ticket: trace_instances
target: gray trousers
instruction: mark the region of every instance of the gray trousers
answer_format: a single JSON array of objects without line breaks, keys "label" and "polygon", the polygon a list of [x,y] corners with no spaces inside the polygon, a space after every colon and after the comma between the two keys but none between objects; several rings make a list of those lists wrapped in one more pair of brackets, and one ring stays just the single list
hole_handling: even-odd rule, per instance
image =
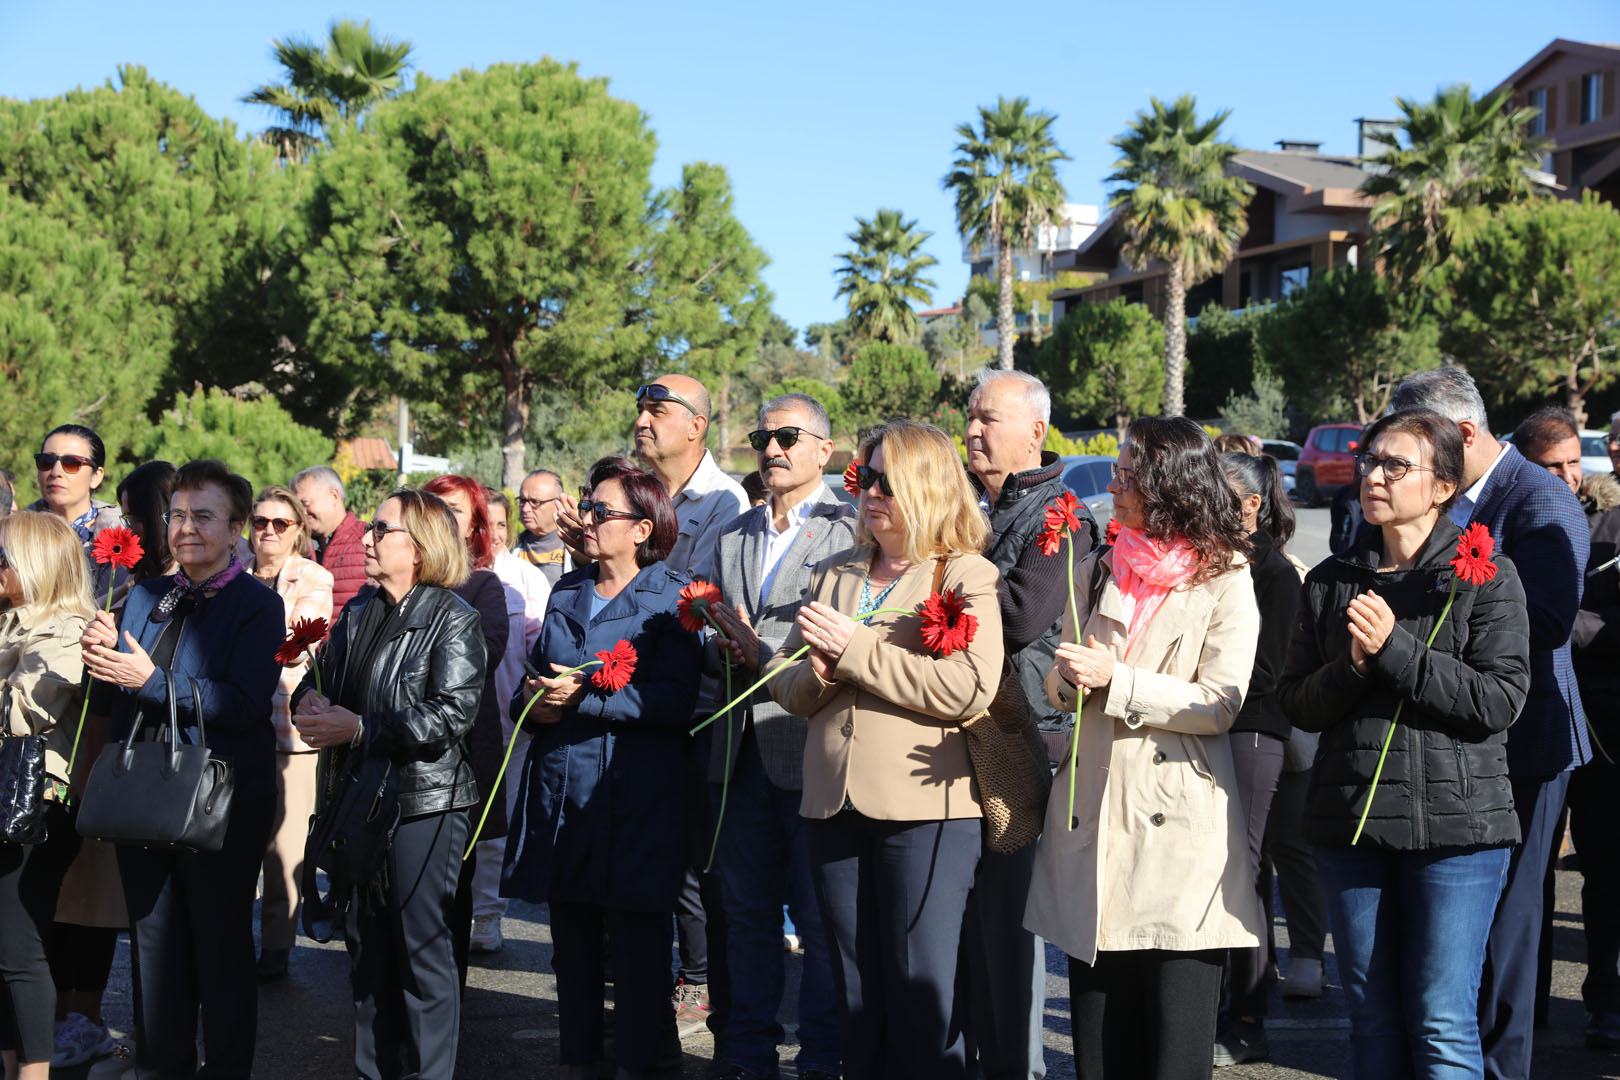
[{"label": "gray trousers", "polygon": [[991,1080],[1042,1080],[1046,1074],[1042,1042],[1046,984],[1045,943],[1022,925],[1031,882],[1036,846],[1033,842],[1014,854],[999,854],[984,846],[964,917],[957,978],[958,1010],[968,1018],[967,1035],[968,1075]]}]

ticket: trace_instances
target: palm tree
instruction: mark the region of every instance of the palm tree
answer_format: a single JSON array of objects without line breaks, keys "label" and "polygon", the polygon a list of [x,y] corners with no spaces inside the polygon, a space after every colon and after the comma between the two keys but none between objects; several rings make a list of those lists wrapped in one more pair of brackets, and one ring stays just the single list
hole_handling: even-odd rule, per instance
[{"label": "palm tree", "polygon": [[1359,190],[1376,201],[1371,213],[1376,249],[1380,250],[1391,273],[1409,283],[1449,260],[1452,250],[1471,236],[1502,205],[1548,193],[1529,174],[1540,167],[1541,141],[1530,135],[1528,125],[1539,110],[1510,107],[1510,87],[1484,99],[1475,99],[1467,82],[1440,88],[1431,104],[1396,97],[1406,146],[1395,133],[1375,131],[1368,136],[1386,149],[1365,161],[1371,174]]},{"label": "palm tree", "polygon": [[1149,110],[1139,111],[1125,132],[1109,140],[1121,153],[1107,181],[1125,185],[1110,196],[1110,208],[1118,210],[1127,239],[1121,250],[1129,265],[1141,271],[1154,261],[1166,267],[1165,326],[1165,414],[1183,414],[1186,355],[1186,296],[1188,287],[1220,271],[1229,262],[1246,227],[1245,207],[1254,190],[1250,184],[1225,172],[1240,148],[1217,137],[1230,109],[1201,122],[1196,117],[1195,98],[1187,93],[1168,106],[1151,96]]},{"label": "palm tree", "polygon": [[871,220],[857,217],[857,229],[846,236],[856,247],[837,256],[844,263],[834,272],[842,279],[834,295],[848,298],[849,324],[857,336],[894,343],[906,343],[918,336],[919,324],[911,303],[926,303],[936,283],[921,276],[924,270],[937,264],[937,259],[918,250],[932,234],[917,229],[917,219],[905,220],[899,210],[879,209]]},{"label": "palm tree", "polygon": [[320,45],[306,39],[278,39],[273,42],[275,56],[288,77],[284,83],[262,85],[240,100],[267,106],[280,114],[284,124],[266,128],[261,137],[277,146],[279,157],[296,162],[308,155],[335,123],[356,121],[369,107],[401,90],[411,51],[411,42],[373,38],[369,23],[344,20],[331,23],[326,44]]},{"label": "palm tree", "polygon": [[996,315],[999,368],[1012,369],[1014,336],[1013,254],[1016,247],[1032,244],[1038,226],[1054,222],[1067,198],[1056,172],[1056,163],[1070,159],[1054,142],[1050,130],[1057,115],[1030,110],[1028,98],[999,98],[995,109],[979,106],[979,130],[969,122],[957,125],[956,159],[942,186],[954,192],[958,230],[976,249],[994,245],[997,251],[998,301]]}]

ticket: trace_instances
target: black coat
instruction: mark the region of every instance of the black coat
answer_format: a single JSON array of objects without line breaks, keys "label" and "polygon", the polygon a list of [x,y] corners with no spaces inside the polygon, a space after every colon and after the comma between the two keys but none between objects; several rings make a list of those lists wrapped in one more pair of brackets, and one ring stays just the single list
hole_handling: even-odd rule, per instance
[{"label": "black coat", "polygon": [[[1366,529],[1350,550],[1317,566],[1306,578],[1298,623],[1277,691],[1283,710],[1295,727],[1322,733],[1309,787],[1304,833],[1313,844],[1348,847],[1365,801],[1390,722],[1400,701],[1405,700],[1360,843],[1363,848],[1405,850],[1510,845],[1520,839],[1506,763],[1506,732],[1525,702],[1530,680],[1528,615],[1518,575],[1511,562],[1498,555],[1496,577],[1483,587],[1459,582],[1454,604],[1431,646],[1424,645],[1445,605],[1455,572],[1449,566],[1461,530],[1443,516],[1425,543],[1412,571],[1377,573],[1383,534]],[[1363,677],[1351,664],[1347,609],[1352,597],[1372,588],[1394,609],[1398,625]]]},{"label": "black coat", "polygon": [[1286,740],[1290,734],[1290,725],[1281,708],[1275,692],[1296,622],[1301,590],[1298,572],[1265,532],[1255,532],[1250,538],[1252,552],[1251,571],[1261,623],[1254,667],[1242,706],[1232,727],[1231,732],[1261,732]]},{"label": "black coat", "polygon": [[[348,662],[352,633],[361,612],[379,593],[374,585],[364,589],[343,609],[319,658],[323,686],[329,699],[361,715],[364,727],[360,753],[391,758],[398,766],[400,808],[404,818],[476,806],[479,792],[467,747],[467,737],[477,715],[485,679],[486,655],[478,613],[448,589],[419,585],[405,598],[374,661],[363,670],[351,670]],[[299,693],[314,687],[312,675],[301,685]]]},{"label": "black coat", "polygon": [[[486,657],[486,671],[477,717],[467,736],[467,745],[481,797],[490,803],[490,811],[480,835],[481,840],[497,839],[506,836],[507,822],[504,777],[497,792],[496,781],[506,750],[502,721],[506,703],[499,700],[494,688],[494,677],[506,650],[511,627],[503,585],[491,570],[474,570],[466,583],[451,590],[478,612]],[[488,796],[495,790],[497,796],[491,801]]]},{"label": "black coat", "polygon": [[1602,749],[1594,748],[1594,760],[1620,759],[1620,717],[1616,716],[1615,702],[1620,701],[1620,508],[1606,505],[1587,512],[1592,536],[1584,591],[1571,636],[1573,661],[1587,719]]}]

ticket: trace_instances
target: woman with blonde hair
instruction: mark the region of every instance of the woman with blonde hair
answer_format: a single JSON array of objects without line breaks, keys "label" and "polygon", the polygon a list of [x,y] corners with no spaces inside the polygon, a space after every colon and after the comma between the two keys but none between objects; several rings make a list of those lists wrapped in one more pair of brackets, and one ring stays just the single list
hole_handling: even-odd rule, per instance
[{"label": "woman with blonde hair", "polygon": [[[982,556],[989,527],[950,438],[932,425],[897,419],[870,432],[857,454],[860,495],[857,546],[816,569],[809,599],[781,653],[811,648],[768,685],[779,705],[809,719],[801,813],[807,820],[812,873],[833,957],[834,985],[840,996],[844,1075],[851,1080],[879,1077],[957,1077],[965,1072],[962,1018],[955,1015],[954,988],[962,920],[980,854],[982,813],[961,723],[987,710],[998,688],[1004,657],[996,568]],[[934,591],[955,595],[978,624],[969,642],[943,656],[926,646],[919,609]],[[905,611],[859,620],[880,609]]]},{"label": "woman with blonde hair", "polygon": [[[256,973],[261,981],[284,977],[295,936],[295,923],[305,842],[316,801],[316,749],[301,740],[293,726],[290,711],[291,695],[306,674],[306,652],[294,664],[284,667],[271,703],[271,718],[276,730],[277,804],[269,848],[264,857],[261,914],[260,953]],[[333,575],[313,560],[313,544],[305,512],[291,489],[274,484],[258,492],[249,522],[250,557],[246,565],[255,578],[276,591],[283,601],[287,628],[304,619],[330,621],[333,615]]]},{"label": "woman with blonde hair", "polygon": [[311,672],[295,695],[293,721],[306,745],[338,748],[331,774],[343,775],[366,759],[387,760],[400,818],[376,881],[355,882],[355,895],[333,898],[348,909],[345,930],[355,1005],[355,1073],[370,1080],[408,1075],[427,1080],[450,1080],[455,1072],[460,1013],[460,986],[449,919],[470,827],[467,811],[480,800],[465,742],[478,711],[487,660],[477,612],[452,592],[470,575],[468,552],[449,506],[432,494],[402,489],[384,501],[361,536],[369,585],[344,606],[318,659],[322,692],[315,691]]},{"label": "woman with blonde hair", "polygon": [[46,749],[47,839],[31,846],[0,842],[0,1041],[7,1080],[47,1080],[54,1051],[55,990],[45,949],[63,879],[80,843],[67,802],[68,761],[73,743],[83,666],[78,642],[93,614],[89,570],[78,536],[66,519],[50,513],[27,511],[0,519],[0,598],[10,606],[0,616],[0,719],[7,735],[43,735]]}]

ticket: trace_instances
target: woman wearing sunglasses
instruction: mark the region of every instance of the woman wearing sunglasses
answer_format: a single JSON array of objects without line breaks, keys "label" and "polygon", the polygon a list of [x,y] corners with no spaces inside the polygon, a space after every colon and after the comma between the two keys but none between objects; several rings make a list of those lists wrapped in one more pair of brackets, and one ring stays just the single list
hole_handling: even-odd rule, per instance
[{"label": "woman wearing sunglasses", "polygon": [[1476,1009],[1488,937],[1520,829],[1507,767],[1507,729],[1523,707],[1531,682],[1527,601],[1515,567],[1498,554],[1494,576],[1485,585],[1456,580],[1460,530],[1446,513],[1461,490],[1465,452],[1457,424],[1433,411],[1409,410],[1388,415],[1369,427],[1357,465],[1363,510],[1369,526],[1350,549],[1314,568],[1306,578],[1298,624],[1278,687],[1279,702],[1295,727],[1320,733],[1303,828],[1315,851],[1350,1015],[1352,1072],[1358,1078],[1482,1076],[1485,1071]]},{"label": "woman wearing sunglasses", "polygon": [[[122,526],[124,522],[118,507],[92,497],[103,481],[106,450],[100,437],[92,428],[70,422],[59,426],[48,433],[35,460],[41,496],[28,510],[52,513],[68,521],[78,535],[88,558],[96,535],[105,529]],[[129,571],[111,564],[91,563],[92,594],[104,601],[110,584],[119,598],[128,585]]]},{"label": "woman wearing sunglasses", "polygon": [[[295,922],[305,843],[316,802],[316,748],[302,741],[291,721],[290,698],[304,677],[308,653],[284,668],[271,704],[271,718],[276,730],[277,802],[271,842],[264,858],[258,979],[271,980],[286,975],[289,954],[295,939]],[[290,489],[274,484],[258,492],[249,522],[247,570],[282,597],[287,628],[302,620],[331,620],[333,613],[333,575],[313,560],[313,544],[303,507]]]},{"label": "woman wearing sunglasses", "polygon": [[[602,1054],[605,963],[612,952],[617,1080],[636,1080],[658,1068],[678,1041],[670,1000],[673,915],[686,862],[685,777],[682,768],[703,665],[698,635],[682,628],[677,616],[680,591],[688,579],[662,563],[679,533],[668,492],[655,477],[615,457],[593,466],[588,496],[579,502],[585,553],[595,561],[558,579],[530,663],[543,677],[526,679],[511,705],[514,721],[536,694],[525,722],[534,731],[506,851],[502,894],[550,906],[561,1035],[559,1076],[566,1080],[592,1080]],[[562,675],[622,640],[630,642],[637,654],[633,676],[612,692],[589,681],[594,669]]]},{"label": "woman wearing sunglasses", "polygon": [[[982,556],[989,525],[951,440],[932,425],[896,419],[868,434],[857,454],[860,495],[856,547],[816,569],[807,602],[780,652],[789,657],[805,644],[811,650],[767,684],[778,705],[808,720],[800,813],[807,821],[809,855],[839,996],[845,1078],[959,1078],[965,1071],[964,1017],[956,1011],[954,991],[961,926],[981,853],[982,812],[961,723],[987,710],[1001,681],[1004,653],[996,567]],[[934,590],[958,596],[977,625],[970,642],[944,656],[926,648],[918,611]],[[854,619],[880,609],[903,609],[859,622]]]},{"label": "woman wearing sunglasses", "polygon": [[355,1074],[371,1080],[409,1075],[424,1080],[450,1080],[455,1074],[460,1015],[460,985],[449,919],[471,826],[466,811],[480,800],[466,744],[484,684],[486,660],[478,613],[451,591],[469,576],[468,552],[451,511],[437,495],[402,489],[384,501],[362,536],[369,585],[344,606],[318,659],[322,692],[317,692],[310,672],[295,695],[294,722],[307,745],[335,749],[331,776],[346,775],[354,755],[390,761],[401,817],[378,880],[358,883],[349,901],[345,931],[355,1005]]}]

